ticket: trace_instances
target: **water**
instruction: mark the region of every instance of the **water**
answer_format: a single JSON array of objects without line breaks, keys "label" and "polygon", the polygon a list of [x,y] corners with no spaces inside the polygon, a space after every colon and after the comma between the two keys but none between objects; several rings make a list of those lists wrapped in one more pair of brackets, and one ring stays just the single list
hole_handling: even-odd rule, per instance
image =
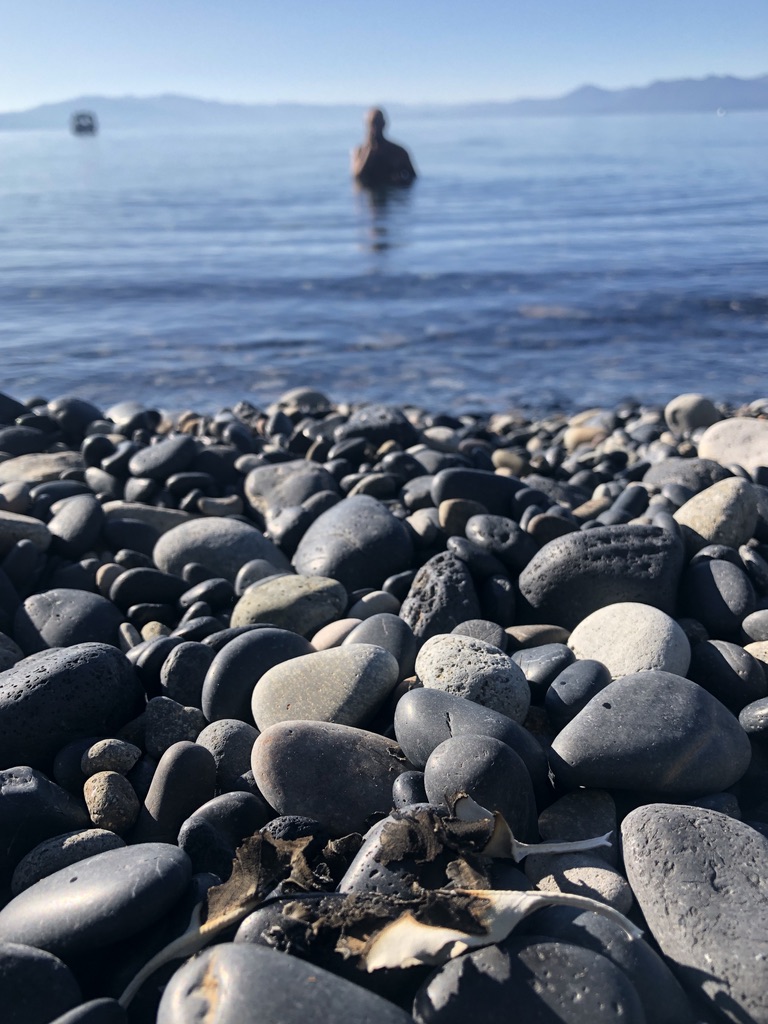
[{"label": "water", "polygon": [[720,401],[740,402],[767,395],[768,255],[768,113],[528,120],[489,116],[399,114],[390,136],[409,145],[421,177],[413,189],[376,202],[356,191],[348,176],[348,153],[362,129],[331,111],[261,130],[197,132],[103,131],[96,139],[41,132],[0,133],[0,389],[17,397],[78,394],[105,406],[129,396],[169,410],[211,411],[244,399],[260,405],[299,383],[313,385],[337,401],[384,401],[457,411],[611,404],[627,396],[660,403],[683,391],[701,391]]}]

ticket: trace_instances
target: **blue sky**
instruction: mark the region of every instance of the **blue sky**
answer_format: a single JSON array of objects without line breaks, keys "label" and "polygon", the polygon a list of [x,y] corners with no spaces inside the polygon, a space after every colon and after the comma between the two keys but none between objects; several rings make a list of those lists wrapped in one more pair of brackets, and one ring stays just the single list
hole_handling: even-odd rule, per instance
[{"label": "blue sky", "polygon": [[19,109],[85,94],[140,95],[174,92],[214,99],[251,102],[289,101],[327,103],[445,102],[559,95],[587,82],[610,88],[645,84],[659,78],[700,77],[712,73],[751,77],[768,72],[768,0],[439,0],[176,0],[0,0],[0,111]]}]

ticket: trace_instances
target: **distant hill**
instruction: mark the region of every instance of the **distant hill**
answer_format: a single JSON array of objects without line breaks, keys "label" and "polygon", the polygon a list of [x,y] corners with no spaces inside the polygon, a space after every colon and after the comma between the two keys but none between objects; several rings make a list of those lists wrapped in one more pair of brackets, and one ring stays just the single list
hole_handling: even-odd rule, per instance
[{"label": "distant hill", "polygon": [[[755,110],[768,110],[768,79],[767,75],[751,79],[723,76],[655,82],[646,86],[611,91],[587,84],[559,98],[485,102],[456,105],[421,105],[409,108],[401,104],[387,105],[391,111],[418,110],[439,116],[459,111],[493,114],[501,116],[540,116],[617,115]],[[244,127],[268,122],[283,123],[313,115],[340,114],[359,117],[364,107],[355,104],[330,106],[303,104],[246,104],[226,103],[174,95],[150,97],[115,97],[83,96],[57,103],[42,105],[26,111],[0,113],[0,130],[67,129],[71,113],[76,110],[90,110],[96,113],[102,128],[175,128]]]}]

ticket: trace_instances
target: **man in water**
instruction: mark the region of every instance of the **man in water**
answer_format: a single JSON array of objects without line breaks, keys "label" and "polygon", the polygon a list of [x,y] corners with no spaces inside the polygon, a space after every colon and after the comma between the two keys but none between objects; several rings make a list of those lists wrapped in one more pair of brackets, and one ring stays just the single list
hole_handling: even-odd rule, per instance
[{"label": "man in water", "polygon": [[352,173],[356,180],[365,187],[378,188],[389,186],[408,186],[417,176],[407,151],[403,147],[392,142],[385,138],[383,132],[386,123],[384,113],[379,108],[372,108],[366,118],[368,133],[366,141],[354,150],[352,156]]}]

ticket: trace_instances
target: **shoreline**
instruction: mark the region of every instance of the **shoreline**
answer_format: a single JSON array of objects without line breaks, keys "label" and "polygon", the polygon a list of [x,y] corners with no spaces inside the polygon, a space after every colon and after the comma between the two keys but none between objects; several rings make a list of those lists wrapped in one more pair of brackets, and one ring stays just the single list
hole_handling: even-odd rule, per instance
[{"label": "shoreline", "polygon": [[[0,393],[0,689],[0,830],[14,837],[0,859],[0,955],[21,986],[6,1000],[19,1021],[183,1024],[203,1004],[216,1020],[256,1024],[256,1006],[289,1022],[303,1020],[301,989],[316,983],[315,1019],[439,1024],[510,1004],[570,1022],[619,1019],[630,1024],[716,1024],[724,1000],[745,1020],[768,1021],[764,940],[768,908],[768,397],[730,406],[696,394],[677,395],[664,406],[627,400],[609,408],[464,414],[366,402],[344,404],[310,387],[292,388],[261,409],[245,401],[208,415],[186,410],[172,416],[130,400],[102,409],[78,397],[24,404]],[[224,925],[139,983],[130,1012],[117,1000],[147,961],[183,933],[195,904]],[[525,922],[511,908],[521,892],[536,894]],[[441,946],[429,927],[449,924],[459,937]]]}]

